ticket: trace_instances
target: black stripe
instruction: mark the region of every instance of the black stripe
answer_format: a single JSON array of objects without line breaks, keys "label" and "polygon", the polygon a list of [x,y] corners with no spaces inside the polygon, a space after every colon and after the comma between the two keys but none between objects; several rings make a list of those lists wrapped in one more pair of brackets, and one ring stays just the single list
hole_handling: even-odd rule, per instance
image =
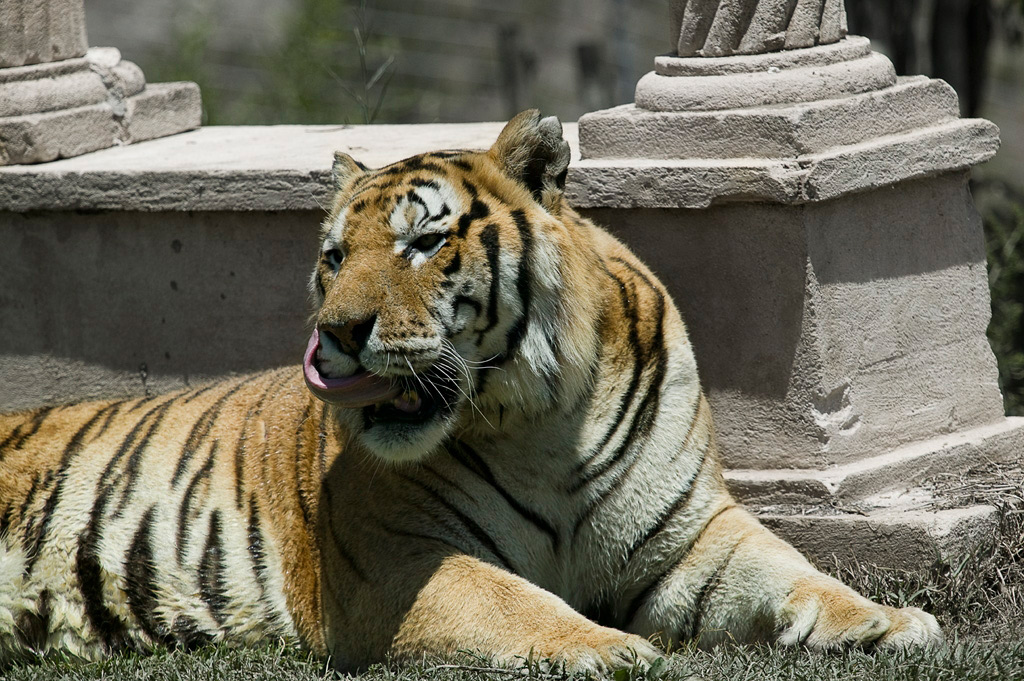
[{"label": "black stripe", "polygon": [[[568,491],[573,494],[583,487],[591,480],[600,475],[614,463],[609,459],[604,460],[603,465],[589,471],[585,470],[606,448],[621,426],[638,389],[643,374],[643,364],[638,356],[634,356],[632,376],[626,390],[620,394],[614,418],[598,446],[585,456],[583,461],[576,466],[576,480]],[[638,319],[637,311],[632,305],[628,288],[623,280],[609,271],[609,275],[618,283],[621,304],[629,325],[628,338],[628,347],[634,350],[639,348]]]},{"label": "black stripe", "polygon": [[511,572],[515,572],[506,556],[501,552],[493,538],[488,535],[484,529],[471,518],[445,499],[436,491],[427,485],[415,479],[402,475],[398,476],[422,490],[430,497],[444,508],[452,516],[462,524],[485,550],[490,552],[500,562],[502,567]]},{"label": "black stripe", "polygon": [[104,512],[110,500],[112,485],[101,485],[86,527],[79,539],[76,555],[75,570],[83,600],[83,605],[88,621],[108,652],[123,649],[127,644],[127,630],[124,623],[104,602],[102,568],[98,553],[103,530],[102,523]]},{"label": "black stripe", "polygon": [[[244,468],[246,449],[248,441],[248,433],[253,420],[261,416],[265,404],[272,391],[275,397],[279,392],[284,381],[282,376],[266,388],[258,400],[247,412],[235,446],[234,457],[234,467],[236,502],[236,508],[241,510],[243,504],[244,486]],[[289,373],[293,370],[288,368],[280,371]]]},{"label": "black stripe", "polygon": [[522,250],[518,264],[517,283],[517,293],[522,306],[520,316],[512,326],[507,337],[505,355],[511,357],[518,349],[527,331],[529,320],[533,284],[532,280],[533,236],[530,224],[522,210],[514,210],[511,214],[519,232]]},{"label": "black stripe", "polygon": [[405,530],[401,530],[385,525],[380,525],[386,532],[394,536],[406,539],[420,540],[438,543],[449,549],[453,550],[457,552],[462,552],[459,548],[446,539],[437,536],[422,534]]},{"label": "black stripe", "polygon": [[500,245],[497,225],[489,222],[480,233],[479,240],[485,250],[490,276],[487,310],[487,325],[478,333],[477,346],[483,343],[484,335],[496,326],[498,321],[498,298],[500,282],[499,259],[499,251]]},{"label": "black stripe", "polygon": [[102,437],[113,423],[125,403],[123,402],[118,402],[103,410],[107,412],[105,420],[101,426],[93,436],[90,441],[91,442],[95,441]]},{"label": "black stripe", "polygon": [[24,525],[26,513],[34,500],[36,495],[39,490],[43,475],[38,473],[34,478],[28,491],[20,507],[18,515],[18,522]]},{"label": "black stripe", "polygon": [[413,178],[409,180],[409,184],[415,187],[429,187],[436,190],[440,191],[440,186],[435,180],[431,179],[429,180],[421,178]]},{"label": "black stripe", "polygon": [[465,238],[469,228],[474,221],[487,217],[490,213],[488,206],[479,200],[474,198],[471,203],[469,212],[459,216],[457,234],[460,238]]},{"label": "black stripe", "polygon": [[130,610],[142,630],[153,642],[169,644],[170,640],[168,629],[160,620],[156,612],[158,603],[157,592],[157,579],[152,542],[152,529],[156,508],[154,504],[145,511],[125,557],[126,593]]},{"label": "black stripe", "polygon": [[641,418],[637,423],[638,432],[642,437],[646,437],[653,426],[659,408],[665,374],[667,373],[668,356],[664,343],[664,325],[667,309],[666,297],[660,289],[652,282],[648,276],[637,268],[631,263],[619,257],[611,258],[620,263],[632,272],[636,277],[640,278],[655,296],[657,301],[657,315],[654,322],[655,332],[648,350],[648,355],[655,358],[655,373],[651,380],[651,386],[658,386],[655,390],[648,389],[645,399],[640,408]]},{"label": "black stripe", "polygon": [[245,386],[260,376],[256,375],[241,381],[234,386],[223,395],[201,415],[192,428],[183,446],[172,478],[171,485],[176,486],[186,471],[189,464],[197,451],[209,435],[221,411],[228,400]]},{"label": "black stripe", "polygon": [[[24,525],[23,538],[23,546],[28,545],[30,541],[34,544],[37,538],[36,531],[36,526],[40,519],[39,514],[33,514],[28,517],[27,521]],[[42,481],[38,488],[37,495],[47,493],[46,491],[51,489],[51,485],[56,478],[56,470],[50,469],[42,476]],[[26,504],[26,511],[31,508],[31,504],[34,504],[34,499],[28,504]]]},{"label": "black stripe", "polygon": [[718,566],[713,574],[702,585],[697,595],[692,612],[693,612],[693,619],[689,639],[694,641],[702,630],[701,625],[704,613],[704,604],[706,599],[713,591],[717,589],[721,582],[722,576],[733,556],[738,546],[734,546],[729,552],[722,563]]},{"label": "black stripe", "polygon": [[456,158],[447,160],[450,164],[459,168],[465,171],[470,172],[473,170],[473,166],[468,162],[464,160]]},{"label": "black stripe", "polygon": [[193,499],[200,484],[208,478],[213,467],[219,443],[216,439],[212,444],[209,456],[203,466],[196,472],[186,488],[179,510],[178,526],[176,537],[176,548],[178,563],[183,564],[187,545],[186,540],[190,532],[190,523],[199,513],[192,511]]},{"label": "black stripe", "polygon": [[44,407],[33,413],[29,427],[24,433],[21,433],[21,429],[24,424],[20,424],[0,445],[0,461],[9,449],[15,451],[20,451],[27,440],[37,433],[43,422],[52,411],[54,407]]},{"label": "black stripe", "polygon": [[150,440],[162,423],[170,407],[175,404],[175,400],[169,400],[158,408],[156,414],[142,439],[137,443],[128,459],[123,476],[123,490],[122,495],[112,517],[116,519],[121,518],[134,493],[139,473],[139,468],[142,456]]},{"label": "black stripe", "polygon": [[365,573],[348,550],[345,542],[337,531],[334,522],[334,514],[333,493],[328,485],[322,485],[322,498],[325,505],[321,512],[321,517],[326,519],[327,528],[332,541],[331,545],[348,565],[351,570],[361,581],[366,582],[370,581]]},{"label": "black stripe", "polygon": [[200,596],[207,606],[218,627],[223,625],[227,617],[228,599],[226,595],[224,568],[224,551],[221,538],[222,526],[220,511],[215,509],[210,515],[210,521],[207,539],[198,569],[198,576]]},{"label": "black stripe", "polygon": [[481,304],[477,301],[464,295],[456,295],[453,301],[453,316],[454,316],[459,305],[464,304],[468,305],[473,308],[475,315],[479,316],[482,312],[483,309]]},{"label": "black stripe", "polygon": [[72,460],[81,449],[85,437],[97,422],[120,409],[123,403],[113,403],[96,412],[70,439],[64,450],[56,472],[56,483],[54,489],[49,496],[42,512],[42,517],[34,543],[30,549],[25,569],[25,574],[30,575],[35,563],[38,558],[45,540],[54,511],[59,501],[64,484],[67,478],[67,470]]},{"label": "black stripe", "polygon": [[458,272],[461,267],[461,253],[459,250],[455,250],[454,254],[447,265],[442,269],[442,274],[449,278],[453,275]]},{"label": "black stripe", "polygon": [[422,197],[420,197],[416,191],[411,189],[406,193],[405,197],[407,201],[413,203],[417,203],[423,207],[425,214],[429,217],[430,213],[429,208],[425,202]]},{"label": "black stripe", "polygon": [[553,526],[536,512],[526,507],[501,486],[484,460],[476,451],[466,444],[456,441],[448,451],[455,460],[495,489],[511,508],[537,529],[548,536],[557,551],[559,544],[559,535]]},{"label": "black stripe", "polygon": [[264,550],[264,539],[260,526],[259,511],[254,493],[249,500],[250,510],[247,529],[248,547],[250,557],[252,561],[254,573],[262,596],[266,596],[268,591],[267,580],[267,574],[268,570]]},{"label": "black stripe", "polygon": [[189,650],[193,650],[204,646],[212,642],[213,636],[207,632],[201,629],[197,621],[186,615],[180,615],[175,620],[173,627],[174,636],[184,649]]},{"label": "black stripe", "polygon": [[627,630],[632,624],[640,609],[655,591],[663,586],[669,576],[678,566],[678,562],[673,562],[668,568],[646,586],[632,599],[625,612],[623,622]]},{"label": "black stripe", "polygon": [[362,211],[367,207],[368,203],[365,199],[361,199],[352,203],[351,203],[348,209],[351,213],[356,214]]},{"label": "black stripe", "polygon": [[675,501],[664,510],[657,518],[654,523],[642,537],[638,538],[626,553],[626,563],[628,563],[639,550],[658,534],[664,530],[668,523],[690,500],[697,480],[702,472],[707,459],[707,454],[710,447],[710,439],[706,439],[701,455],[700,463],[694,473],[687,482],[685,487],[681,489]]},{"label": "black stripe", "polygon": [[0,540],[6,537],[10,526],[11,516],[13,509],[11,505],[8,502],[4,507],[3,513],[0,516]]},{"label": "black stripe", "polygon": [[306,528],[312,527],[313,518],[307,492],[304,488],[302,458],[303,448],[302,435],[307,422],[311,418],[313,402],[311,398],[307,403],[295,434],[294,473],[294,478],[296,497]]},{"label": "black stripe", "polygon": [[328,437],[327,426],[329,415],[329,411],[327,403],[323,403],[321,411],[319,435],[317,451],[317,459],[319,467],[319,472],[318,481],[322,481],[327,471],[327,445]]},{"label": "black stripe", "polygon": [[462,181],[463,187],[473,200],[478,197],[478,191],[475,185],[465,178],[463,178]]},{"label": "black stripe", "polygon": [[187,404],[220,385],[219,383],[212,383],[196,390],[190,393],[185,394],[182,399],[182,404]]},{"label": "black stripe", "polygon": [[112,495],[122,477],[115,472],[118,465],[135,443],[145,424],[158,412],[167,407],[176,397],[172,396],[143,415],[123,440],[114,456],[108,461],[97,483],[96,496],[87,525],[80,538],[76,558],[76,571],[87,617],[108,650],[118,650],[126,647],[129,643],[126,626],[115,613],[106,606],[103,597],[102,568],[99,557],[99,544],[102,539],[104,517]]},{"label": "black stripe", "polygon": [[[644,396],[634,412],[627,434],[616,450],[615,454],[589,470],[582,472],[570,491],[575,492],[593,480],[603,475],[621,460],[638,439],[646,438],[655,422],[668,363],[667,354],[664,345],[664,321],[666,309],[665,297],[644,274],[627,262],[617,258],[612,258],[628,268],[646,284],[656,295],[659,302],[658,311],[655,321],[655,333],[645,355],[639,352],[635,362],[629,404],[633,402],[635,390],[645,368],[654,360],[654,372],[644,392]],[[630,305],[628,314],[630,321],[630,347],[641,349],[637,324],[639,318],[636,310]],[[635,454],[628,466],[620,474],[612,485],[604,492],[605,496],[620,485],[640,456]],[[632,297],[622,299],[624,303],[639,302],[639,297],[634,285]],[[589,512],[581,516],[580,523]],[[618,428],[618,423],[611,432]],[[587,460],[594,460],[592,455]],[[624,285],[621,290],[626,290]]]}]

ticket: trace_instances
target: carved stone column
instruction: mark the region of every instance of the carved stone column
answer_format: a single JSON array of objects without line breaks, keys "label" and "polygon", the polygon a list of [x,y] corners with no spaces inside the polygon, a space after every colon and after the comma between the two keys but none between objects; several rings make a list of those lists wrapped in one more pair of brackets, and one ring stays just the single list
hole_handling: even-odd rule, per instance
[{"label": "carved stone column", "polygon": [[[573,203],[617,232],[668,282],[688,324],[734,490],[799,545],[817,554],[864,552],[880,522],[890,524],[893,556],[873,554],[875,561],[907,565],[927,562],[991,518],[990,510],[977,509],[946,516],[930,514],[928,494],[915,485],[930,474],[985,459],[1011,458],[1024,448],[1024,419],[1004,418],[993,355],[984,336],[990,312],[982,232],[966,183],[969,168],[994,155],[999,131],[989,121],[960,119],[956,93],[944,82],[923,77],[897,77],[890,62],[861,37],[846,35],[843,0],[674,0],[671,4],[676,53],[658,58],[636,87],[636,103],[584,115],[579,122],[581,160],[569,168]],[[854,515],[814,514],[838,506],[854,506],[871,516]],[[825,541],[836,523],[846,523],[837,540]],[[862,526],[862,544],[846,530]],[[918,529],[898,534],[911,517]]]},{"label": "carved stone column", "polygon": [[109,147],[159,137],[198,127],[201,115],[199,88],[193,83],[146,84],[142,71],[135,64],[122,60],[116,48],[87,48],[83,1],[79,0],[0,0],[0,165],[48,161]]}]

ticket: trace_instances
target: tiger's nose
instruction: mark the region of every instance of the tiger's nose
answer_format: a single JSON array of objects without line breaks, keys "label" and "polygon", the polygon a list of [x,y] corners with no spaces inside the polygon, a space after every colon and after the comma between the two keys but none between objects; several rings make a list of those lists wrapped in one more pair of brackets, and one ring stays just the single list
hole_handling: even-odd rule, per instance
[{"label": "tiger's nose", "polygon": [[356,357],[363,348],[374,326],[377,317],[374,315],[366,319],[358,320],[352,320],[342,325],[326,324],[319,325],[320,334],[328,336],[343,352]]}]

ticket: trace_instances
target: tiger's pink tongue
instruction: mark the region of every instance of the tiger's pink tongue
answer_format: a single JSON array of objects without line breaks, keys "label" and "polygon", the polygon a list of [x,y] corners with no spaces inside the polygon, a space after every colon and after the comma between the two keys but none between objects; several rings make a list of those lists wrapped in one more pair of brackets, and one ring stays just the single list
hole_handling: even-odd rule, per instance
[{"label": "tiger's pink tongue", "polygon": [[315,364],[316,354],[320,347],[319,331],[314,328],[305,353],[303,367],[305,381],[310,391],[321,400],[344,407],[358,408],[392,400],[401,394],[401,388],[390,381],[365,371],[343,378],[332,378],[321,375]]}]

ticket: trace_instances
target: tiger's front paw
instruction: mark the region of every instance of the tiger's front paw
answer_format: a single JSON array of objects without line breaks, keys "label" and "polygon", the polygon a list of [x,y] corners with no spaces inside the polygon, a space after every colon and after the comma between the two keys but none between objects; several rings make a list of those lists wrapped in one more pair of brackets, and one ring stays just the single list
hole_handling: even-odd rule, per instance
[{"label": "tiger's front paw", "polygon": [[552,661],[564,664],[567,670],[573,672],[607,676],[618,669],[636,666],[646,669],[656,660],[664,656],[662,652],[644,638],[605,627],[597,627],[581,640],[566,645],[551,656]]},{"label": "tiger's front paw", "polygon": [[800,581],[781,608],[780,615],[782,630],[778,638],[779,642],[790,645],[802,644],[814,648],[837,648],[852,645],[872,645],[889,649],[936,645],[945,639],[934,616],[916,608],[894,608],[875,604],[840,583],[825,577],[811,577]]}]

